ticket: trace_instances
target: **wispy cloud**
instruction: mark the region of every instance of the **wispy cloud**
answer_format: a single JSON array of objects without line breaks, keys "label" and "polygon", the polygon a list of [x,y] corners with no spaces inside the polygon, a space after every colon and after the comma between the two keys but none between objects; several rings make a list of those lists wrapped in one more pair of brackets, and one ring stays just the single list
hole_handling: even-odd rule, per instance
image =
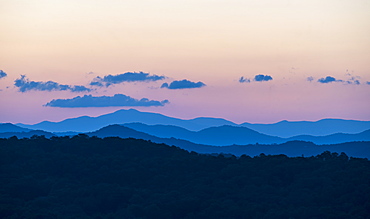
[{"label": "wispy cloud", "polygon": [[[254,76],[253,81],[255,81],[260,82],[273,80],[272,76],[260,74],[256,75],[255,74],[255,78]],[[238,80],[241,83],[250,83],[252,79],[246,78],[243,76]]]},{"label": "wispy cloud", "polygon": [[360,77],[358,76],[353,76],[350,74],[346,74],[351,77],[347,80],[336,79],[336,78],[331,76],[327,76],[324,78],[319,78],[317,82],[325,84],[335,82],[344,82],[342,83],[347,84],[359,85],[361,84],[359,80]]},{"label": "wispy cloud", "polygon": [[353,74],[348,73],[347,76],[351,77],[346,81],[344,81],[348,84],[350,84],[359,85],[360,83],[359,79],[362,77],[356,76],[351,75]]},{"label": "wispy cloud", "polygon": [[167,83],[163,83],[161,87],[161,88],[176,89],[183,89],[200,88],[205,86],[207,85],[202,82],[193,82],[185,79],[183,80],[177,81],[173,81],[169,84]]},{"label": "wispy cloud", "polygon": [[88,92],[92,90],[84,86],[78,85],[63,85],[56,82],[51,81],[43,82],[29,81],[31,80],[27,79],[25,75],[21,75],[20,79],[16,79],[14,85],[19,88],[20,93],[21,92],[25,92],[33,90],[42,91],[61,91],[82,92]]},{"label": "wispy cloud", "polygon": [[307,77],[307,81],[311,82],[315,79],[311,76],[309,77]]},{"label": "wispy cloud", "polygon": [[140,73],[132,72],[127,72],[122,74],[112,75],[110,74],[103,77],[99,77],[94,78],[90,85],[95,86],[100,86],[98,87],[105,86],[107,87],[113,84],[117,84],[125,82],[133,82],[154,81],[161,80],[165,79],[165,76],[151,75],[149,73],[139,72]]},{"label": "wispy cloud", "polygon": [[0,79],[5,77],[8,75],[2,70],[0,70]]},{"label": "wispy cloud", "polygon": [[153,106],[163,106],[169,102],[168,100],[158,101],[154,100],[150,100],[146,98],[143,98],[139,100],[123,94],[116,94],[113,96],[94,96],[90,95],[78,96],[71,99],[54,99],[46,104],[44,106],[55,107],[67,108],[88,107],[102,107],[123,106],[142,106],[146,107]]},{"label": "wispy cloud", "polygon": [[239,80],[240,83],[250,83],[250,79],[245,78],[242,76]]}]

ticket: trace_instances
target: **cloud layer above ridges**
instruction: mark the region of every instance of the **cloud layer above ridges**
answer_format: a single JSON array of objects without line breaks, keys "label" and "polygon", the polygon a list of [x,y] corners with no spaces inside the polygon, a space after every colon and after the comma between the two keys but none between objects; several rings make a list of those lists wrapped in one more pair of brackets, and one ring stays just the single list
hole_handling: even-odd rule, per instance
[{"label": "cloud layer above ridges", "polygon": [[167,100],[160,101],[154,100],[150,100],[146,98],[143,98],[139,100],[123,94],[116,94],[113,96],[94,96],[90,95],[78,96],[71,99],[54,99],[46,104],[44,106],[55,107],[67,108],[88,107],[102,107],[123,106],[141,106],[145,107],[154,106],[163,106],[170,102]]}]

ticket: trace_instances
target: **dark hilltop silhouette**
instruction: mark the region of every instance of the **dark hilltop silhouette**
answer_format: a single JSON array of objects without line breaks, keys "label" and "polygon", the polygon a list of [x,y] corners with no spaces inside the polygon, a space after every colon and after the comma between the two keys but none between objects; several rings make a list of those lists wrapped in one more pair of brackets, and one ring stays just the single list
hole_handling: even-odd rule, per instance
[{"label": "dark hilltop silhouette", "polygon": [[186,151],[179,148],[131,138],[127,139],[112,137],[102,139],[81,134],[73,137],[54,137],[48,138],[35,136],[29,139],[19,139],[15,137],[0,140],[0,218],[144,218],[178,219],[217,218],[300,218],[304,219],[319,218],[368,218],[370,199],[370,161],[366,159],[350,158],[344,153],[336,153],[324,152],[315,156],[290,158],[285,155],[270,156],[263,154],[256,156],[206,155]]}]

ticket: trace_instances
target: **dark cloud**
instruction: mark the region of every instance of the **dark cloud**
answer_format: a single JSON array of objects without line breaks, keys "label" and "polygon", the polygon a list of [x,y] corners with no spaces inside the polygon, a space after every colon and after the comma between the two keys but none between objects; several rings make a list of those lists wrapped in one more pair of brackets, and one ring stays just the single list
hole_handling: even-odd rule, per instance
[{"label": "dark cloud", "polygon": [[8,75],[2,70],[0,70],[0,79],[5,77]]},{"label": "dark cloud", "polygon": [[161,87],[161,88],[176,89],[183,89],[196,88],[200,88],[204,86],[207,86],[202,82],[192,82],[188,80],[184,79],[185,80],[178,81],[174,81],[169,84],[167,83],[163,83]]},{"label": "dark cloud", "polygon": [[51,81],[43,82],[29,81],[31,80],[27,79],[25,75],[21,75],[21,78],[15,80],[14,86],[18,87],[20,92],[26,92],[31,90],[46,91],[64,91],[79,92],[83,92],[90,91],[92,90],[84,86],[63,85],[56,82]]},{"label": "dark cloud", "polygon": [[239,80],[240,83],[250,83],[250,79],[245,78],[242,76]]},{"label": "dark cloud", "polygon": [[318,79],[318,82],[321,83],[325,83],[338,82],[342,82],[342,80],[338,80],[335,78],[331,76],[327,76],[326,78],[322,78]]},{"label": "dark cloud", "polygon": [[264,75],[260,74],[258,76],[257,74],[254,78],[255,81],[261,81],[259,82],[263,81],[267,81],[272,80],[274,79],[270,76],[268,75]]},{"label": "dark cloud", "polygon": [[143,106],[147,107],[152,106],[163,106],[169,102],[168,100],[158,101],[154,100],[150,100],[146,98],[143,98],[139,100],[122,94],[116,94],[113,96],[97,96],[95,97],[91,95],[78,96],[74,98],[70,99],[54,99],[46,104],[45,106],[54,107],[70,108],[85,107],[101,107],[122,106]]},{"label": "dark cloud", "polygon": [[129,82],[148,81],[154,81],[161,80],[165,78],[165,76],[151,75],[149,73],[139,72],[140,73],[132,72],[126,72],[126,73],[114,75],[109,75],[102,77],[97,76],[99,77],[94,78],[90,85],[97,86],[107,86],[107,87],[113,84],[117,84],[125,82]]}]

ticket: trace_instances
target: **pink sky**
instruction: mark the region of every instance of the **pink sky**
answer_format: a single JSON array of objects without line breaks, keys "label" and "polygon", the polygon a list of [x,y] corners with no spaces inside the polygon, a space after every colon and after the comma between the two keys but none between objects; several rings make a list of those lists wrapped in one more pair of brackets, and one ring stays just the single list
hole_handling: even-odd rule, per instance
[{"label": "pink sky", "polygon": [[[370,120],[370,65],[370,3],[364,0],[326,1],[312,1],[232,0],[228,1],[192,0],[180,2],[168,1],[115,1],[105,2],[96,0],[64,1],[59,0],[53,1],[34,0],[22,1],[2,0],[0,4],[0,27],[2,31],[0,38],[0,69],[8,74],[0,80],[0,122],[36,123],[44,120],[57,121],[67,118],[84,115],[96,116],[124,108],[135,108],[142,111],[157,112],[181,118],[192,118],[202,116],[220,117],[236,122],[272,123],[282,120],[316,120],[324,118],[334,118]],[[151,82],[126,82],[88,92],[79,93],[67,91],[36,91],[20,92],[13,82],[23,74],[31,81],[41,82],[52,81],[67,85],[82,85],[88,87],[93,78],[139,71],[168,77],[164,80]],[[122,94],[138,99],[167,100],[171,102],[161,107],[59,108],[42,106],[54,99],[72,98],[86,94],[96,96]],[[208,85],[200,88],[174,90],[160,88],[162,83],[184,79]],[[260,82],[238,83],[240,77],[253,79],[257,74],[270,75],[274,80]],[[316,80],[330,76],[342,81],[321,84]],[[308,82],[307,77],[313,77],[314,81]],[[354,84],[355,79],[361,84]]]}]

